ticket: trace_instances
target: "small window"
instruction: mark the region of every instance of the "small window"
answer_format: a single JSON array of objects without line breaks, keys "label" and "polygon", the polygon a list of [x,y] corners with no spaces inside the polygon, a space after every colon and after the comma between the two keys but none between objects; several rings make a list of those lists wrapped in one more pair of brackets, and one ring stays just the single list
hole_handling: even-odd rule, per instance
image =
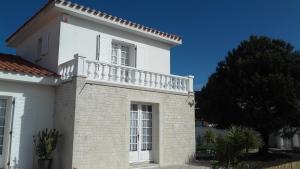
[{"label": "small window", "polygon": [[48,54],[49,46],[50,33],[43,33],[42,40],[42,47],[41,54],[42,56],[46,56]]},{"label": "small window", "polygon": [[37,51],[37,59],[41,58],[42,54],[42,39],[41,36],[38,40]]},{"label": "small window", "polygon": [[49,47],[49,43],[50,33],[44,33],[39,39],[38,37],[37,44],[37,60],[35,61],[40,61],[42,57],[47,55],[48,53]]}]

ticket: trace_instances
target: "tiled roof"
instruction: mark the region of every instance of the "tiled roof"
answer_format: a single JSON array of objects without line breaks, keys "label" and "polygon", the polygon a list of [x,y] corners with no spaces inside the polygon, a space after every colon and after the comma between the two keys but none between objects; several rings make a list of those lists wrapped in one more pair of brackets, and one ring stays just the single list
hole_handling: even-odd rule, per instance
[{"label": "tiled roof", "polygon": [[0,71],[10,71],[14,72],[21,73],[29,74],[37,76],[58,76],[57,74],[51,71],[41,67],[37,65],[25,60],[20,57],[15,55],[7,54],[0,53]]},{"label": "tiled roof", "polygon": [[119,17],[108,14],[100,11],[83,6],[69,1],[63,0],[55,0],[55,3],[58,4],[62,4],[63,6],[67,6],[71,8],[79,11],[89,13],[87,14],[92,14],[108,21],[112,21],[116,23],[122,24],[126,26],[131,26],[129,27],[133,28],[157,35],[161,36],[162,37],[177,41],[181,41],[183,39],[179,36],[167,33],[157,30],[153,28],[147,27],[143,25],[123,19]]},{"label": "tiled roof", "polygon": [[158,36],[175,41],[180,42],[183,40],[180,36],[160,31],[156,29],[152,28],[123,19],[119,17],[115,16],[93,9],[68,1],[64,0],[49,0],[49,2],[40,10],[24,24],[5,41],[8,41],[18,32],[25,26],[41,12],[52,2],[55,2],[56,4],[60,4],[67,7],[71,8],[75,10],[96,16],[109,22],[113,22],[117,24],[119,24],[130,27],[130,28],[138,30]]}]

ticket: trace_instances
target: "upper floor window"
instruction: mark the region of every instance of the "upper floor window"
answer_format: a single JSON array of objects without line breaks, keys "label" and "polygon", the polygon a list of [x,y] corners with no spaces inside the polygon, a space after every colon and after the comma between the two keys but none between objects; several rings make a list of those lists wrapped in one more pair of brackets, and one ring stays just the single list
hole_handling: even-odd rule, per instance
[{"label": "upper floor window", "polygon": [[113,64],[115,64],[125,66],[136,67],[136,48],[135,46],[130,44],[126,44],[122,42],[119,43],[115,42],[113,43],[112,44],[111,62]]},{"label": "upper floor window", "polygon": [[38,40],[37,49],[37,59],[39,59],[42,55],[42,39],[41,36]]}]

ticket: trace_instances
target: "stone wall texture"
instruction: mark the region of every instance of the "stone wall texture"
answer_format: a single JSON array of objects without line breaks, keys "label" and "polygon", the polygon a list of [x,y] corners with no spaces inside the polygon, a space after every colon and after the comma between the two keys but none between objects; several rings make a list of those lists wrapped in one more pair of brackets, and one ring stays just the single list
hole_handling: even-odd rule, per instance
[{"label": "stone wall texture", "polygon": [[[66,124],[60,125],[68,128],[68,132],[72,131],[72,127],[68,127],[74,118],[73,138],[70,135],[64,144],[70,144],[69,140],[73,139],[73,144],[72,151],[64,154],[72,154],[72,168],[81,169],[129,169],[129,134],[130,106],[131,102],[150,103],[156,105],[155,109],[158,116],[158,122],[152,123],[158,126],[156,136],[155,155],[154,160],[161,166],[181,165],[189,162],[193,157],[195,149],[195,131],[194,108],[190,103],[194,100],[194,95],[183,95],[142,90],[98,84],[88,83],[85,78],[77,77],[69,84],[63,84],[67,86],[60,88],[62,89],[68,86],[72,88],[71,84],[76,85],[76,92],[67,89],[68,93],[58,96],[61,101],[59,109],[65,112],[59,116],[67,119]],[[73,117],[71,112],[74,104],[72,98],[67,99],[71,94],[76,94],[75,101],[75,112]],[[65,165],[69,169],[69,163]],[[70,151],[69,147],[64,150]]]},{"label": "stone wall texture", "polygon": [[56,165],[60,169],[72,169],[72,164],[74,133],[74,122],[75,110],[76,88],[76,82],[74,78],[71,82],[64,83],[56,87],[56,101],[55,105],[54,124],[55,128],[59,130],[62,135],[59,141],[59,143],[57,147],[58,161]]}]

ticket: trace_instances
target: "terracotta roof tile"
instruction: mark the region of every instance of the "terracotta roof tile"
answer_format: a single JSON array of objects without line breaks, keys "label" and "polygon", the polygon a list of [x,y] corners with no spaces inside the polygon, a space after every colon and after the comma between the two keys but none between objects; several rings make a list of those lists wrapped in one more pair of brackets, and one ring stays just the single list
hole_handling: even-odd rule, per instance
[{"label": "terracotta roof tile", "polygon": [[20,57],[15,55],[7,54],[0,53],[0,70],[16,72],[21,73],[29,74],[37,76],[58,76],[57,74],[45,68],[39,66],[35,64],[25,60]]}]

